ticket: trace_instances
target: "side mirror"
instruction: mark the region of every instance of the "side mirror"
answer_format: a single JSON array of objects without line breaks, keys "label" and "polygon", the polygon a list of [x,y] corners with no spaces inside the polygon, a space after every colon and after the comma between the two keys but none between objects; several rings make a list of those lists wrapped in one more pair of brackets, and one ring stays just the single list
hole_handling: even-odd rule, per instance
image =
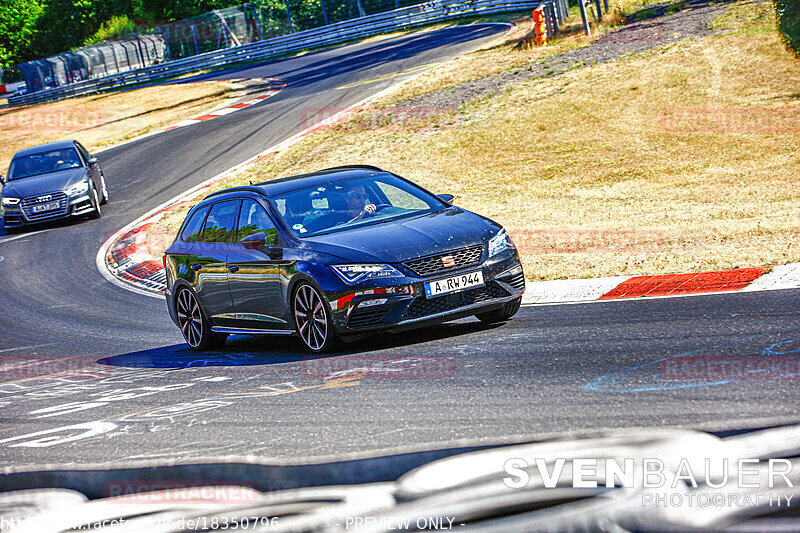
[{"label": "side mirror", "polygon": [[95,157],[90,157],[88,161],[89,166],[93,166],[97,164],[98,163],[98,159]]},{"label": "side mirror", "polygon": [[0,183],[5,184],[7,180],[5,175],[0,175]]},{"label": "side mirror", "polygon": [[259,232],[242,238],[239,242],[241,244],[247,249],[264,251],[272,260],[279,260],[283,258],[283,249],[279,247],[274,247],[266,245],[267,237],[266,232]]},{"label": "side mirror", "polygon": [[259,233],[252,234],[241,239],[239,242],[241,244],[247,249],[257,249],[261,247],[266,245],[266,233],[262,232],[257,232]]},{"label": "side mirror", "polygon": [[454,198],[454,196],[450,194],[441,194],[437,195],[438,198],[446,203],[450,204]]}]

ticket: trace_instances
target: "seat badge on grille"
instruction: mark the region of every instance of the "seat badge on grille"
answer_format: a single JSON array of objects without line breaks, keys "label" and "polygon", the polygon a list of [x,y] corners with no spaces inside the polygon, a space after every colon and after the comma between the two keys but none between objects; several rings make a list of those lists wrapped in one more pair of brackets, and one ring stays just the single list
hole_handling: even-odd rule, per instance
[{"label": "seat badge on grille", "polygon": [[452,255],[442,256],[441,259],[444,268],[451,268],[455,266],[455,260],[453,256]]}]

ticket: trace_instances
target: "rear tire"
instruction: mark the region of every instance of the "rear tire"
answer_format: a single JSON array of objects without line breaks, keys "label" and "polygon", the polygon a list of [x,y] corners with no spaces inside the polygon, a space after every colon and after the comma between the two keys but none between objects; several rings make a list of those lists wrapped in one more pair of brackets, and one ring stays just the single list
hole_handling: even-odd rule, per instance
[{"label": "rear tire", "polygon": [[212,332],[209,324],[195,295],[189,289],[181,288],[177,294],[175,302],[175,309],[178,320],[178,325],[185,340],[191,349],[197,351],[203,351],[223,347],[229,335]]},{"label": "rear tire", "polygon": [[485,323],[494,323],[507,321],[519,311],[521,304],[521,297],[505,304],[502,308],[487,312],[475,315],[478,319]]}]

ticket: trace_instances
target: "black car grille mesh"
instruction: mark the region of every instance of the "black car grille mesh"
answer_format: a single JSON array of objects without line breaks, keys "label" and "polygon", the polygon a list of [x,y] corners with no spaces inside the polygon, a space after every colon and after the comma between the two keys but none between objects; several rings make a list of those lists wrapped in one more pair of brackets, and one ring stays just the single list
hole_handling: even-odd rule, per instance
[{"label": "black car grille mesh", "polygon": [[[54,192],[25,198],[21,203],[23,211],[28,220],[38,220],[66,214],[68,203],[68,196],[63,192]],[[33,211],[34,206],[51,203],[58,202],[57,208],[37,213]]]},{"label": "black car grille mesh", "polygon": [[451,295],[447,295],[429,299],[428,298],[420,297],[413,301],[403,315],[403,319],[410,320],[453,310],[466,306],[497,298],[509,296],[508,292],[495,283],[491,283],[486,286]]},{"label": "black car grille mesh", "polygon": [[389,310],[384,306],[377,308],[367,308],[354,310],[347,325],[351,328],[356,328],[365,327],[377,324],[382,320]]},{"label": "black car grille mesh", "polygon": [[[445,272],[451,270],[479,263],[481,257],[482,245],[473,247],[416,259],[403,262],[403,265],[411,270],[420,277],[425,277]],[[443,265],[442,257],[452,256],[454,265],[449,267]]]}]

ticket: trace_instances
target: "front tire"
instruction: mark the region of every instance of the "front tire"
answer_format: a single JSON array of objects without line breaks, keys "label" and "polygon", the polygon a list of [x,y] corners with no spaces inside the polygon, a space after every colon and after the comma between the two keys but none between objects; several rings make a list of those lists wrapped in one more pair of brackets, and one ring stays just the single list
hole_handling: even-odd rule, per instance
[{"label": "front tire", "polygon": [[475,315],[479,320],[485,323],[494,323],[507,321],[519,311],[521,304],[521,297],[505,304],[499,309]]},{"label": "front tire", "polygon": [[101,178],[102,194],[101,205],[105,205],[109,202],[109,197],[104,177],[101,172]]},{"label": "front tire", "polygon": [[195,295],[189,289],[183,288],[177,294],[175,306],[179,327],[184,338],[191,349],[197,351],[203,351],[222,347],[227,339],[227,335],[212,332],[209,324]]},{"label": "front tire", "polygon": [[89,214],[89,218],[93,219],[97,219],[101,218],[102,214],[101,205],[101,200],[94,185],[92,185],[91,191],[92,199],[92,203],[95,209]]},{"label": "front tire", "polygon": [[321,353],[331,351],[339,345],[339,339],[334,329],[330,314],[320,293],[311,285],[307,283],[302,283],[295,289],[292,300],[292,315],[294,319],[295,329],[306,348],[315,353]]}]

